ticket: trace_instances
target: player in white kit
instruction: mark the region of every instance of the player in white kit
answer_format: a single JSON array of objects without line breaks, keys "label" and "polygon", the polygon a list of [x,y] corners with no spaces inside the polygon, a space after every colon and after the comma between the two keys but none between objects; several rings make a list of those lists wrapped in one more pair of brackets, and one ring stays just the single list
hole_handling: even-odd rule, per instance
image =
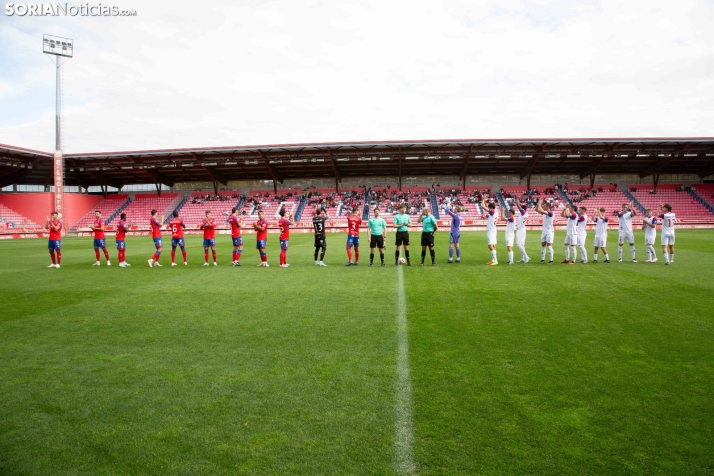
[{"label": "player in white kit", "polygon": [[543,202],[542,199],[539,199],[536,206],[536,212],[543,215],[543,219],[541,241],[541,264],[545,264],[546,247],[548,248],[550,260],[549,260],[548,264],[553,264],[554,256],[553,244],[554,238],[553,214],[551,204],[547,202]]},{"label": "player in white kit", "polygon": [[565,206],[560,217],[567,218],[566,233],[564,244],[565,258],[562,262],[564,264],[574,264],[577,256],[577,224],[578,216],[575,207],[571,210],[571,204],[565,204]]},{"label": "player in white kit", "polygon": [[654,248],[654,244],[656,239],[656,225],[658,224],[658,220],[656,216],[653,216],[653,213],[651,209],[647,209],[645,213],[645,217],[643,218],[642,229],[645,230],[645,242],[648,258],[644,263],[656,263],[657,261],[656,253]]},{"label": "player in white kit", "polygon": [[527,218],[527,209],[515,200],[514,206],[517,206],[518,214],[517,212],[516,231],[516,244],[521,254],[521,260],[518,262],[524,263],[528,263],[530,259],[525,249],[526,235],[526,226],[525,221]]},{"label": "player in white kit", "polygon": [[497,238],[497,233],[496,222],[498,218],[496,214],[496,205],[494,202],[488,203],[488,195],[484,195],[482,203],[483,209],[487,211],[487,233],[488,247],[491,252],[492,260],[486,264],[493,266],[498,265],[496,248]]},{"label": "player in white kit", "polygon": [[587,255],[587,251],[585,245],[587,238],[587,221],[588,217],[586,213],[588,209],[585,207],[579,207],[578,215],[577,228],[577,241],[578,247],[580,251],[581,257],[580,263],[584,264],[588,263]]},{"label": "player in white kit", "polygon": [[604,263],[610,263],[608,253],[606,248],[607,244],[608,225],[609,221],[605,215],[606,209],[601,207],[598,211],[598,216],[594,220],[596,227],[594,243],[594,258],[593,263],[597,263],[598,249],[602,249],[605,259]]},{"label": "player in white kit", "polygon": [[623,246],[626,240],[629,243],[632,262],[637,263],[636,256],[634,235],[632,227],[632,218],[637,215],[632,202],[628,204],[623,204],[621,213],[618,213],[619,221],[619,235],[618,240],[619,244],[618,253],[618,261],[622,263]]},{"label": "player in white kit", "polygon": [[502,210],[502,218],[506,223],[505,235],[505,239],[508,255],[508,260],[507,264],[512,266],[513,262],[513,246],[515,238],[515,227],[516,223],[515,214],[515,209],[509,208],[507,212],[505,206]]},{"label": "player in white kit", "polygon": [[676,215],[672,211],[672,206],[668,204],[660,205],[660,212],[659,217],[662,222],[661,243],[666,265],[672,264],[674,259],[675,231]]}]

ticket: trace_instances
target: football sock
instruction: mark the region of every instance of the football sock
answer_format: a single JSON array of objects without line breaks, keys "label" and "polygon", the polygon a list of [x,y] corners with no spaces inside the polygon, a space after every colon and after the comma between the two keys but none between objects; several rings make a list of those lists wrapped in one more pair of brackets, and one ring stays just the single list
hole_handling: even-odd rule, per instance
[{"label": "football sock", "polygon": [[354,252],[355,254],[355,263],[359,261],[359,249],[357,248],[356,247]]},{"label": "football sock", "polygon": [[431,249],[430,251],[430,255],[431,257],[432,263],[435,263],[435,250]]},{"label": "football sock", "polygon": [[554,259],[554,250],[552,246],[548,246],[549,253],[550,257],[550,261],[553,261]]},{"label": "football sock", "polygon": [[457,260],[460,260],[460,254],[461,256],[460,249],[458,246],[456,249],[456,256]]},{"label": "football sock", "polygon": [[587,251],[584,245],[579,245],[580,252],[581,254],[581,258],[585,261],[587,261]]},{"label": "football sock", "polygon": [[171,252],[171,262],[174,263],[175,261],[175,256],[176,252],[177,251],[173,250]]},{"label": "football sock", "polygon": [[670,262],[673,262],[674,258],[674,253],[671,253],[670,256]]},{"label": "football sock", "polygon": [[325,259],[324,258],[326,251],[323,247],[322,250],[320,254],[320,260],[321,262]]},{"label": "football sock", "polygon": [[497,262],[497,254],[496,250],[491,250],[492,260],[494,263]]},{"label": "football sock", "polygon": [[398,263],[399,255],[399,250],[398,248],[395,252],[395,264]]},{"label": "football sock", "polygon": [[374,260],[374,253],[370,253],[370,264],[372,264]]},{"label": "football sock", "polygon": [[521,255],[521,259],[525,260],[528,259],[527,253],[526,253],[524,245],[521,244],[517,245]]},{"label": "football sock", "polygon": [[669,254],[667,253],[663,253],[663,254],[665,261],[665,262],[669,262]]},{"label": "football sock", "polygon": [[598,259],[598,252],[599,251],[595,250],[593,255],[593,259],[596,260]]},{"label": "football sock", "polygon": [[630,245],[630,250],[631,258],[634,260],[636,256],[635,251],[635,247],[634,245]]},{"label": "football sock", "polygon": [[233,262],[237,261],[237,252],[235,249],[232,253],[232,260]]},{"label": "football sock", "polygon": [[565,260],[569,260],[570,258],[570,247],[567,245],[565,245],[564,248],[565,256]]},{"label": "football sock", "polygon": [[382,264],[384,264],[384,254],[380,254],[380,259]]},{"label": "football sock", "polygon": [[267,260],[267,253],[262,252],[260,253],[261,261],[262,262],[266,262]]},{"label": "football sock", "polygon": [[121,262],[126,262],[126,252],[127,251],[123,250],[121,252]]},{"label": "football sock", "polygon": [[609,254],[605,253],[604,256],[606,261],[609,261]]},{"label": "football sock", "polygon": [[204,251],[204,258],[206,263],[208,263],[208,258],[209,254],[208,251]]},{"label": "football sock", "polygon": [[239,261],[242,253],[242,250],[237,250],[236,253],[236,257],[237,255],[236,261]]},{"label": "football sock", "polygon": [[577,257],[577,248],[576,246],[572,246],[571,253],[571,261],[574,262],[576,261]]},{"label": "football sock", "polygon": [[57,264],[61,264],[61,252],[59,251],[56,252],[57,260]]},{"label": "football sock", "polygon": [[183,261],[185,262],[187,258],[186,250],[182,248],[182,253]]},{"label": "football sock", "polygon": [[286,252],[284,251],[282,251],[280,252],[279,261],[281,265],[286,263]]},{"label": "football sock", "polygon": [[352,251],[351,249],[347,249],[347,254],[349,263],[350,262],[352,262]]},{"label": "football sock", "polygon": [[55,264],[56,264],[56,260],[54,251],[50,251],[49,253],[51,257],[52,263]]},{"label": "football sock", "polygon": [[513,262],[513,253],[514,255],[513,251],[508,251],[508,260],[509,262]]},{"label": "football sock", "polygon": [[96,261],[99,261],[100,259],[100,253],[98,249],[96,250],[95,251]]},{"label": "football sock", "polygon": [[[425,260],[426,254],[426,250],[422,250],[421,253],[421,263],[423,264]],[[54,259],[53,257],[53,261],[54,263]]]},{"label": "football sock", "polygon": [[212,257],[214,262],[218,261],[217,260],[217,254],[215,250],[213,250],[212,253]]},{"label": "football sock", "polygon": [[316,247],[314,253],[314,261],[318,261],[318,255],[320,248],[318,247]]},{"label": "football sock", "polygon": [[161,252],[162,251],[158,250],[155,253],[155,261],[158,262],[160,258]]},{"label": "football sock", "polygon": [[107,249],[103,249],[103,252],[106,260],[109,261],[110,257],[109,259],[109,254]]},{"label": "football sock", "polygon": [[622,258],[622,256],[623,250],[621,245],[619,248],[618,246],[618,259],[621,260]]},{"label": "football sock", "polygon": [[449,259],[451,260],[453,257],[454,252],[454,248],[449,248]]},{"label": "football sock", "polygon": [[405,250],[405,254],[407,262],[408,263],[410,263],[410,254],[409,250]]},{"label": "football sock", "polygon": [[545,260],[546,252],[546,246],[542,246],[541,253],[541,260]]}]

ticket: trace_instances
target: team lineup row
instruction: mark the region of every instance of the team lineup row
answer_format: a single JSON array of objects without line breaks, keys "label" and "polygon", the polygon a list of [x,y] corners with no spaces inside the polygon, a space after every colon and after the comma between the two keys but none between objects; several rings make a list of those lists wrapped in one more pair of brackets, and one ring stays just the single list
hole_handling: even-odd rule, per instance
[{"label": "team lineup row", "polygon": [[[595,224],[594,255],[593,262],[597,263],[598,253],[602,249],[605,264],[610,262],[607,246],[608,222],[604,208],[597,210],[597,215],[590,223],[585,208],[566,205],[561,215],[567,222],[564,246],[565,258],[562,263],[575,264],[580,250],[580,263],[588,263],[586,244],[588,223]],[[497,223],[499,218],[506,222],[505,237],[509,265],[514,263],[514,242],[520,253],[520,264],[532,261],[525,250],[527,209],[515,201],[512,208],[502,208],[500,217],[496,214],[496,204],[485,195],[482,203],[487,219],[487,242],[492,258],[487,264],[491,266],[498,265],[497,250]],[[666,266],[673,262],[676,218],[669,204],[660,204],[658,216],[648,209],[642,221],[648,258],[645,262],[654,263],[658,261],[654,245],[658,223],[662,226],[661,244]],[[392,221],[396,231],[394,265],[405,264],[411,267],[409,228],[414,225],[403,203]],[[539,200],[534,210],[543,216],[541,240],[541,264],[554,263],[554,216],[550,203]],[[375,251],[379,250],[380,264],[385,267],[384,254],[388,223],[380,216],[379,208],[374,208],[374,216],[367,221],[367,232],[370,249],[370,267],[374,264]],[[623,204],[619,217],[618,261],[622,261],[623,245],[628,242],[632,261],[637,263],[632,219],[637,215],[632,203]],[[436,266],[434,246],[434,234],[438,229],[437,221],[428,208],[424,208],[417,221],[422,227],[420,266],[424,266],[428,249],[432,266]],[[461,258],[460,239],[461,215],[463,207],[453,207],[447,198],[445,211],[451,218],[448,263],[459,263]],[[348,236],[346,246],[348,261],[346,266],[357,266],[359,262],[359,237],[362,220],[355,209],[347,211]],[[45,228],[49,230],[48,248],[52,261],[50,268],[60,268],[62,223],[56,211],[47,219]],[[326,212],[322,208],[317,210],[312,220],[315,241],[314,262],[315,266],[325,266],[324,259],[326,251]],[[188,227],[175,211],[166,226],[171,233],[171,265],[176,266],[176,250],[180,248],[184,265],[188,265],[183,231]],[[215,237],[216,223],[207,210],[199,228],[203,230],[204,266],[209,266],[209,250],[212,256],[214,266],[218,266]],[[100,266],[100,249],[104,254],[107,266],[112,266],[106,244],[104,219],[98,209],[91,229],[94,233],[95,266]],[[245,224],[234,207],[227,221],[230,225],[233,248],[232,266],[241,266],[240,260],[243,250],[241,230]],[[163,250],[162,231],[165,218],[152,209],[150,223],[156,251],[147,262],[150,267],[161,267],[160,258]],[[287,254],[291,226],[295,223],[292,215],[282,209],[277,223],[280,233],[280,267],[288,267]],[[269,224],[260,210],[257,221],[251,225],[256,233],[256,247],[260,255],[260,266],[268,267],[266,247]],[[126,214],[121,214],[116,230],[116,244],[120,267],[127,267],[125,237],[131,224],[126,223]],[[546,262],[547,252],[550,259]]]}]

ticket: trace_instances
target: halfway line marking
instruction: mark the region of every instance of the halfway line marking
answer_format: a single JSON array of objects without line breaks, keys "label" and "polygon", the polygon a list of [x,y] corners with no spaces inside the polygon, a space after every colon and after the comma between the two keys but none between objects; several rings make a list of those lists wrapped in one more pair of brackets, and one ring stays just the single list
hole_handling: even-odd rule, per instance
[{"label": "halfway line marking", "polygon": [[395,420],[395,469],[398,474],[411,475],[416,473],[412,450],[413,438],[412,405],[411,385],[409,365],[409,352],[406,304],[403,279],[403,271],[401,266],[398,266],[398,302],[397,323],[398,345]]}]

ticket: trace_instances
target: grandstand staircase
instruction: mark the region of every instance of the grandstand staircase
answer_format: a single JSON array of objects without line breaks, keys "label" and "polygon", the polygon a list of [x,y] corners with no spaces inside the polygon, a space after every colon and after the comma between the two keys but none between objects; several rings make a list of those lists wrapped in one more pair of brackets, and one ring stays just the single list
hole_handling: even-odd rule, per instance
[{"label": "grandstand staircase", "polygon": [[168,222],[172,216],[172,212],[181,208],[185,204],[187,200],[181,192],[163,211],[159,211],[159,215],[162,215],[166,217],[164,221],[164,225],[168,223]]},{"label": "grandstand staircase", "polygon": [[440,216],[438,203],[436,195],[433,191],[431,194],[430,192],[430,202],[432,210],[432,213],[437,220],[440,219]]},{"label": "grandstand staircase", "polygon": [[[306,196],[302,195],[298,204],[298,205],[297,209],[295,213],[294,220],[296,222],[300,220],[303,213],[308,200]],[[241,198],[241,200],[239,203],[239,207],[243,205],[245,199]]]},{"label": "grandstand staircase", "polygon": [[[184,198],[176,207],[173,211],[180,212],[181,208],[188,202],[188,198],[185,198],[184,196]],[[169,218],[170,220],[170,216],[173,214],[169,214]]]},{"label": "grandstand staircase", "polygon": [[121,214],[122,210],[128,206],[131,202],[131,198],[127,196],[127,199],[114,213],[110,215],[106,222],[108,226],[112,221],[113,220]]},{"label": "grandstand staircase", "polygon": [[365,189],[364,196],[364,201],[362,215],[362,220],[365,221],[369,220],[370,208],[369,194]]},{"label": "grandstand staircase", "polygon": [[567,193],[560,189],[558,192],[559,196],[567,203],[572,207],[575,206],[574,204],[567,194]]},{"label": "grandstand staircase", "polygon": [[501,208],[504,209],[508,210],[508,205],[505,200],[502,193],[498,192],[500,193],[496,193],[495,195],[499,203]]},{"label": "grandstand staircase", "polygon": [[714,207],[711,205],[694,191],[688,188],[687,193],[695,199],[705,207],[712,213],[714,214]]},{"label": "grandstand staircase", "polygon": [[634,205],[638,210],[640,212],[644,215],[646,208],[631,194],[629,190],[622,190],[622,191],[625,195]]}]

